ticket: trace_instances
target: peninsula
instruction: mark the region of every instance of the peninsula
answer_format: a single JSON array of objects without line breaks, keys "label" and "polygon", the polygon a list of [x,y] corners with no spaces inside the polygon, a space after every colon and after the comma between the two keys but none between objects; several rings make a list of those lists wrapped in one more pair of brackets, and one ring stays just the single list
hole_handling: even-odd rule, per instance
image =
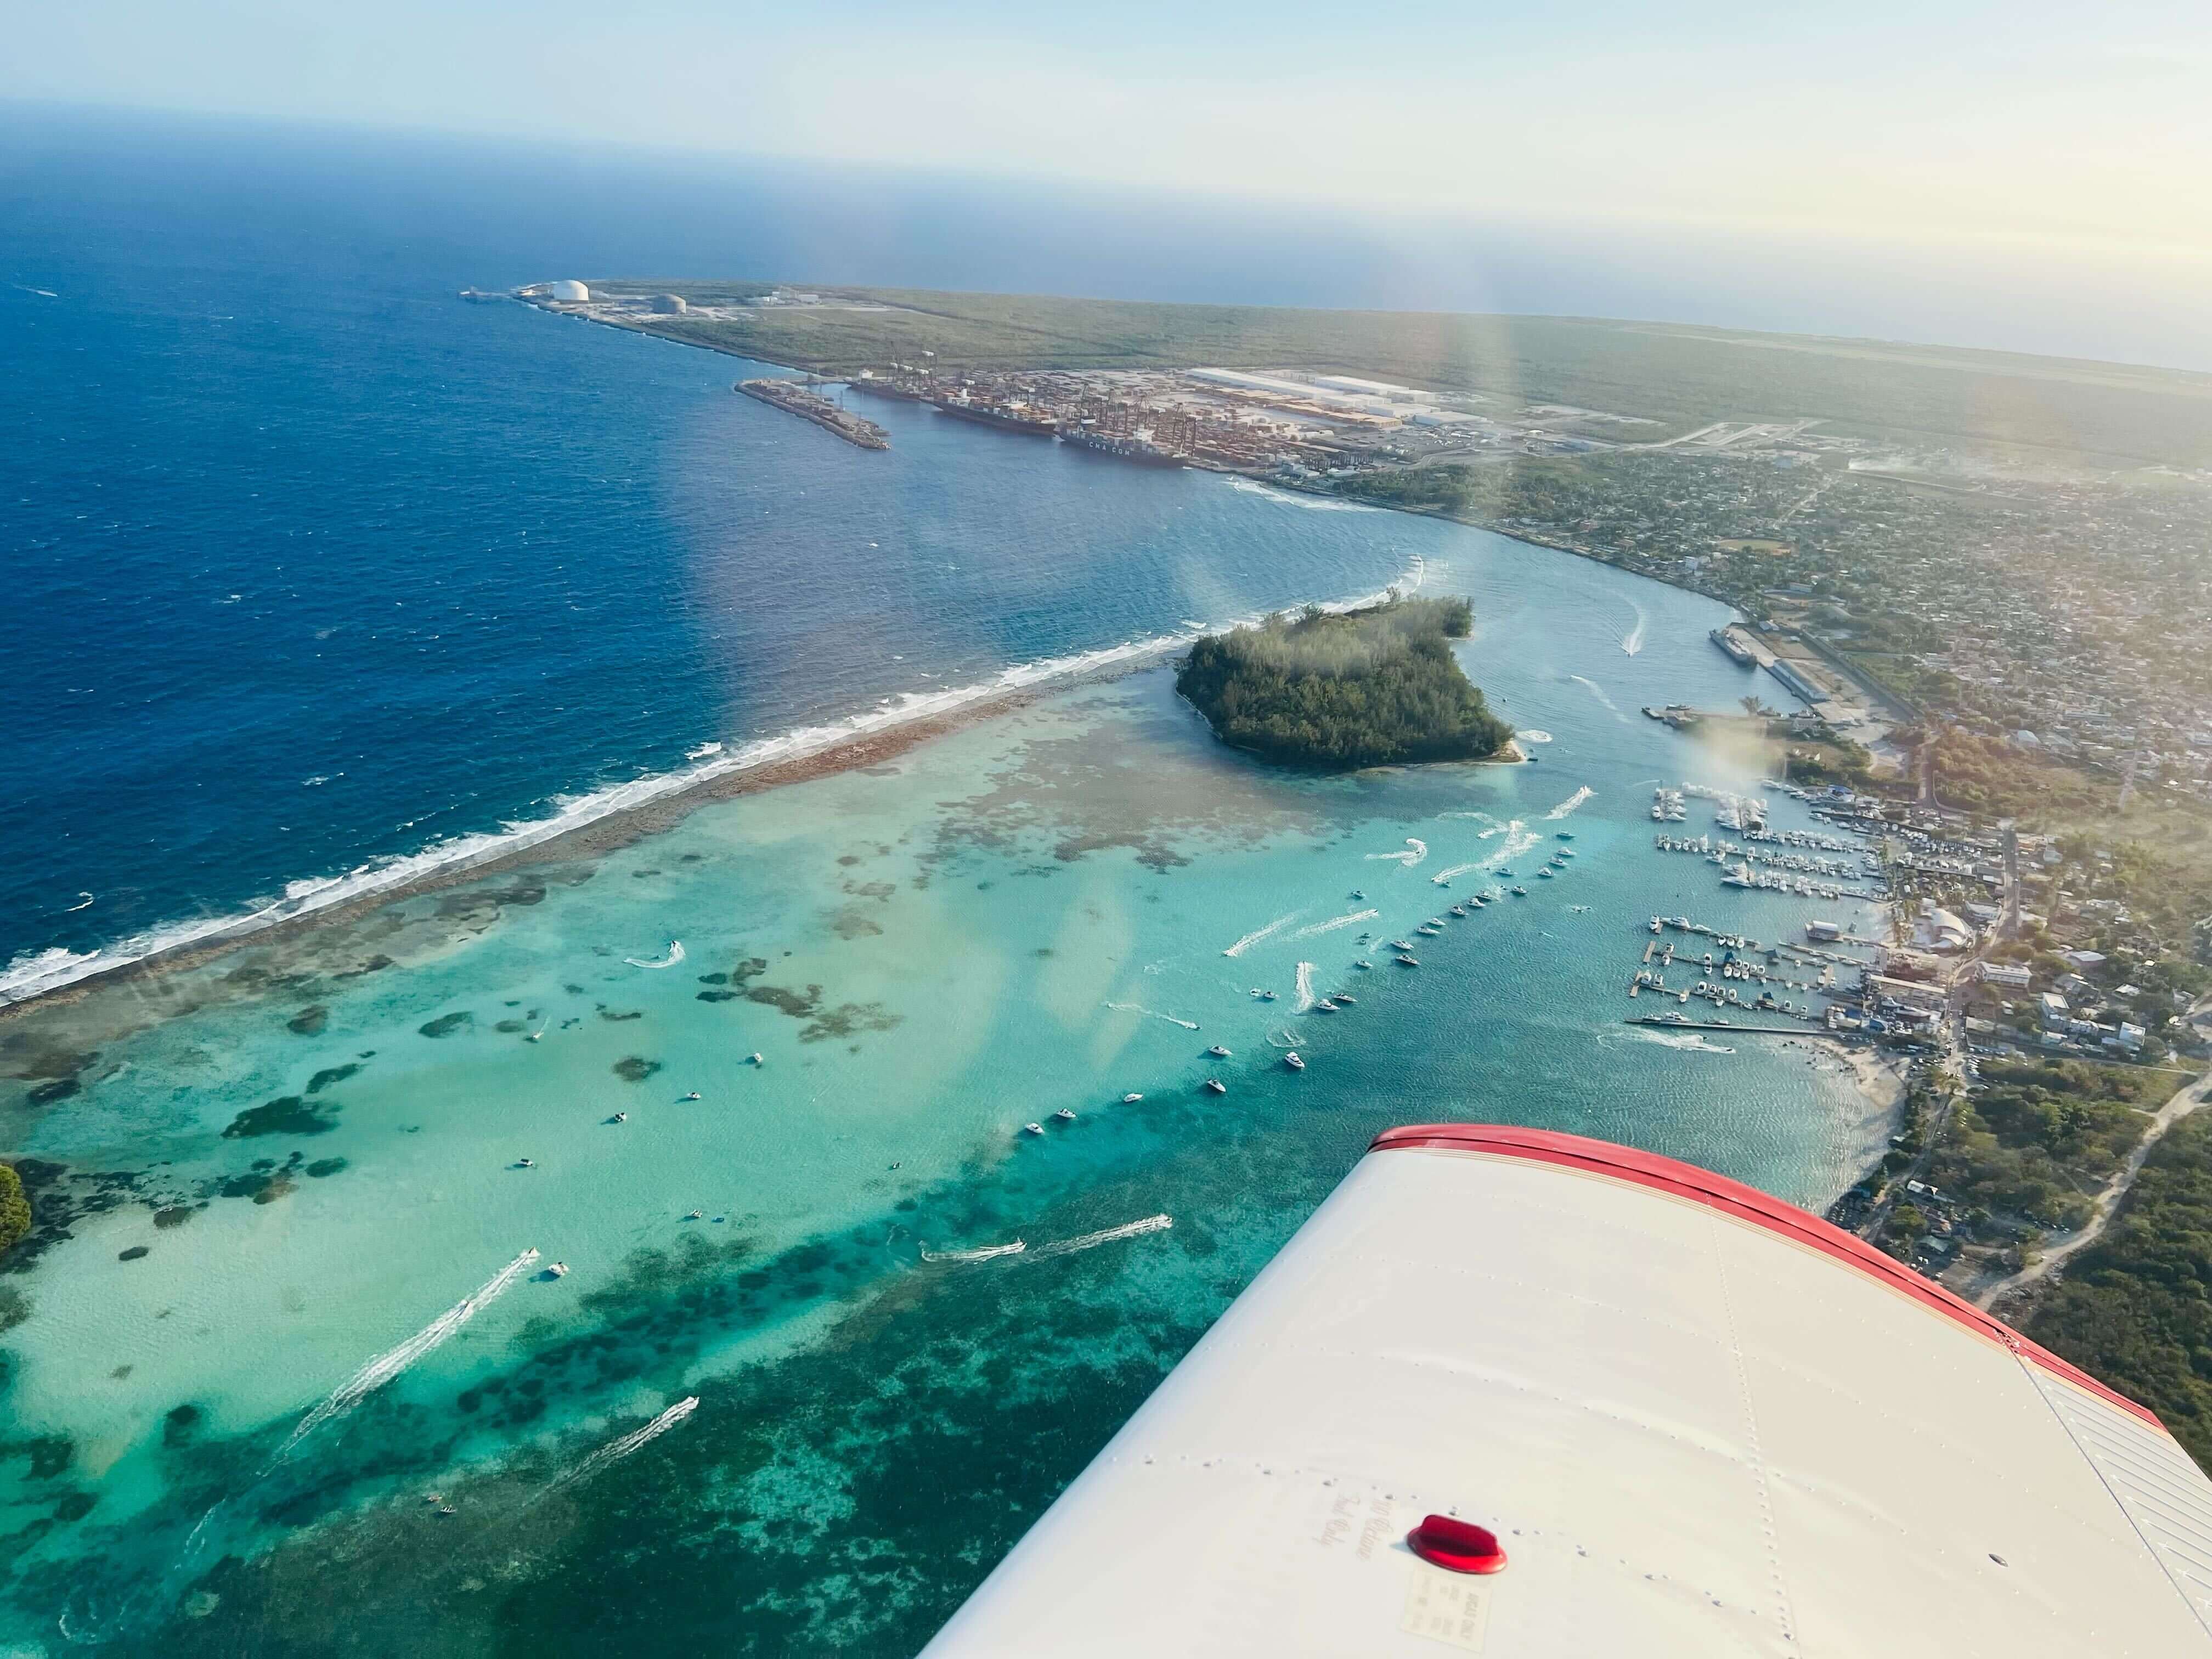
[{"label": "peninsula", "polygon": [[1177,673],[1177,691],[1205,715],[1221,740],[1275,761],[1334,770],[1417,762],[1487,760],[1510,747],[1513,731],[1488,711],[1483,695],[1462,672],[1447,642],[1470,633],[1472,608],[1463,599],[1398,599],[1340,615],[1310,607],[1294,619],[1278,614],[1260,625],[1202,639],[1194,647]]}]

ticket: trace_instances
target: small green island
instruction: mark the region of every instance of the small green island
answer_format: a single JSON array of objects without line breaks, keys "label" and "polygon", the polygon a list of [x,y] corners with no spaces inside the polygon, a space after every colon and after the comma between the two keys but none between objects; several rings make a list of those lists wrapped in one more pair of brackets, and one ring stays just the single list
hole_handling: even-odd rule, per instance
[{"label": "small green island", "polygon": [[1275,762],[1329,770],[1424,762],[1483,760],[1510,751],[1513,730],[1488,710],[1483,694],[1462,672],[1448,643],[1471,632],[1472,607],[1465,599],[1405,599],[1394,596],[1380,605],[1340,614],[1310,607],[1294,617],[1278,613],[1260,624],[1198,641],[1179,670],[1176,689],[1208,720],[1220,740]]}]

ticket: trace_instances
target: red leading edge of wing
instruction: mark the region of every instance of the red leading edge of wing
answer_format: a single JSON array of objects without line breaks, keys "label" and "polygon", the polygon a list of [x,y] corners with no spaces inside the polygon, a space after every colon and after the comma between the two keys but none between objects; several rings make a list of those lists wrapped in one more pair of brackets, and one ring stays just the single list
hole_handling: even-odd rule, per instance
[{"label": "red leading edge of wing", "polygon": [[1698,1203],[1759,1226],[1828,1255],[2015,1352],[2039,1368],[2100,1397],[2163,1431],[2165,1427],[2155,1413],[2017,1333],[2008,1326],[1848,1232],[1767,1194],[1684,1162],[1617,1145],[1567,1133],[1506,1126],[1445,1124],[1402,1127],[1386,1131],[1372,1142],[1370,1152],[1427,1149],[1462,1152],[1554,1165],[1641,1185]]}]

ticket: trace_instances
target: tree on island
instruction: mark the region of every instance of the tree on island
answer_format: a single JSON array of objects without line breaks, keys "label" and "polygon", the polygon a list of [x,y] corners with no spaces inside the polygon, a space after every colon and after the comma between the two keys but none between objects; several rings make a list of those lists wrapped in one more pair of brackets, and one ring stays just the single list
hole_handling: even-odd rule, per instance
[{"label": "tree on island", "polygon": [[18,1173],[13,1165],[0,1162],[0,1254],[3,1254],[27,1236],[33,1225],[33,1213]]},{"label": "tree on island", "polygon": [[1205,714],[1222,740],[1272,760],[1334,769],[1413,762],[1482,759],[1496,754],[1512,738],[1512,729],[1489,712],[1481,692],[1462,673],[1448,643],[1471,632],[1472,606],[1463,599],[1407,599],[1393,595],[1382,604],[1337,616],[1309,606],[1295,620],[1277,613],[1260,625],[1200,640],[1179,669],[1176,690]]}]

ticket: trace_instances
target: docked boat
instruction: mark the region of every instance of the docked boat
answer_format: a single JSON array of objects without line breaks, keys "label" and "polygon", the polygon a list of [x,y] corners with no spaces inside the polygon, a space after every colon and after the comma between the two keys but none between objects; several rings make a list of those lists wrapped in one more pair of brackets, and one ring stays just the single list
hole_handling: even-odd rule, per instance
[{"label": "docked boat", "polygon": [[1210,1078],[1206,1079],[1203,1086],[1207,1091],[1218,1095],[1224,1095],[1226,1091],[1226,1085],[1218,1079]]},{"label": "docked boat", "polygon": [[1286,1067],[1294,1071],[1303,1071],[1305,1067],[1305,1062],[1294,1050],[1286,1054],[1284,1062]]},{"label": "docked boat", "polygon": [[1215,1044],[1209,1047],[1206,1052],[1211,1055],[1217,1058],[1224,1058],[1231,1057],[1231,1051],[1224,1045]]},{"label": "docked boat", "polygon": [[1024,1124],[1024,1128],[1025,1132],[1030,1134],[1042,1136],[1045,1132],[1042,1124],[1034,1121]]}]

